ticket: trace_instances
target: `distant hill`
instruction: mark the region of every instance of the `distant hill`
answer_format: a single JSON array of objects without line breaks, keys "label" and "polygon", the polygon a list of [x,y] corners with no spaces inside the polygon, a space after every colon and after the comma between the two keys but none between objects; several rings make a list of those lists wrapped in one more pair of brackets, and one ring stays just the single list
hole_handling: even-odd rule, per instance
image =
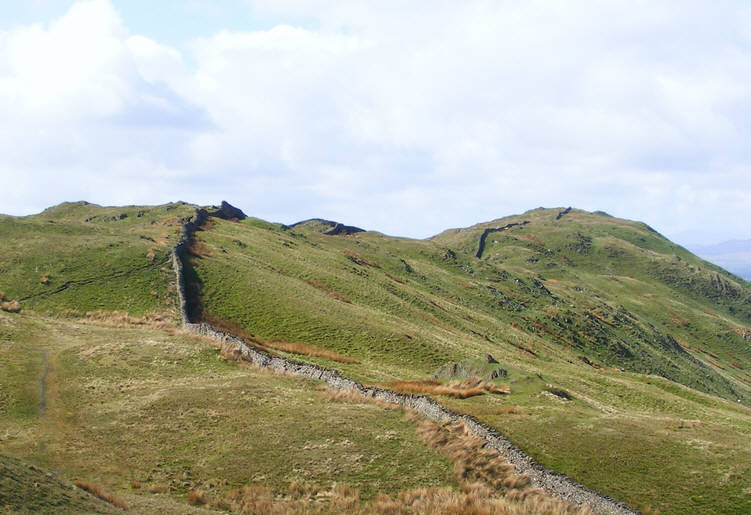
[{"label": "distant hill", "polygon": [[697,255],[724,268],[729,271],[751,282],[751,240],[731,240],[725,242],[709,245],[689,245],[688,248]]}]

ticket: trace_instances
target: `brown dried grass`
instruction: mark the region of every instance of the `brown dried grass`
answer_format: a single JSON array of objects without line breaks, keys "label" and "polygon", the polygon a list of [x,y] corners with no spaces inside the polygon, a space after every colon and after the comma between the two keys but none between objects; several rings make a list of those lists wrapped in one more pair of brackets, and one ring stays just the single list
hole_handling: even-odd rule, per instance
[{"label": "brown dried grass", "polygon": [[165,494],[171,492],[171,487],[166,484],[151,484],[146,488],[150,493],[157,494]]},{"label": "brown dried grass", "polygon": [[340,513],[363,514],[406,514],[427,515],[432,514],[517,515],[536,513],[559,515],[578,513],[589,514],[589,508],[575,506],[548,495],[538,489],[531,488],[528,476],[519,475],[494,449],[486,448],[484,440],[471,434],[463,424],[438,424],[420,419],[412,413],[411,418],[418,421],[418,433],[424,442],[454,463],[454,471],[460,485],[460,490],[447,487],[420,488],[401,492],[394,497],[380,492],[372,502],[362,503],[359,490],[345,484],[334,484],[329,490],[319,491],[297,483],[291,483],[284,498],[276,497],[270,489],[256,484],[232,491],[223,499],[216,500],[212,506],[234,512],[245,513],[284,514],[288,513],[307,514]]},{"label": "brown dried grass", "polygon": [[[444,501],[448,504],[459,504],[469,510],[460,513],[579,513],[588,513],[589,509],[577,507],[546,494],[541,490],[532,487],[528,476],[517,474],[513,466],[506,461],[497,450],[487,447],[485,441],[480,437],[471,433],[465,425],[460,423],[438,424],[430,421],[418,419],[418,434],[425,444],[442,454],[454,464],[454,474],[462,486],[463,496],[458,494]],[[497,501],[513,501],[520,504],[521,512],[513,511],[513,506],[497,505]],[[512,509],[512,511],[501,511],[506,509]]]},{"label": "brown dried grass", "polygon": [[447,383],[442,383],[436,380],[420,380],[398,381],[388,383],[389,387],[401,393],[414,394],[422,394],[445,395],[460,399],[463,399],[487,393],[500,394],[510,394],[510,388],[506,385],[498,385],[494,383],[486,381],[476,377],[472,377],[462,381],[454,381]]},{"label": "brown dried grass", "polygon": [[0,302],[0,309],[7,312],[12,313],[18,313],[22,310],[19,302],[15,300],[11,301],[4,301]]},{"label": "brown dried grass", "polygon": [[99,485],[79,481],[75,481],[74,483],[76,487],[86,491],[98,498],[103,500],[115,506],[124,510],[128,510],[129,509],[126,503],[121,499],[115,496],[104,493]]},{"label": "brown dried grass", "polygon": [[334,390],[324,387],[323,392],[324,397],[331,402],[360,404],[365,403],[375,404],[383,409],[392,410],[397,410],[402,409],[401,405],[362,395],[356,391],[352,390]]},{"label": "brown dried grass", "polygon": [[329,350],[319,348],[312,345],[299,342],[273,341],[269,341],[261,340],[256,338],[255,341],[265,347],[281,351],[295,354],[315,357],[319,357],[343,363],[347,363],[356,364],[360,362],[357,360]]},{"label": "brown dried grass", "polygon": [[317,289],[325,293],[331,297],[342,302],[346,303],[351,304],[351,301],[346,297],[330,289],[330,288],[320,281],[315,279],[305,279],[305,282]]},{"label": "brown dried grass", "polygon": [[82,316],[78,315],[78,321],[82,323],[106,327],[119,328],[142,328],[161,329],[165,330],[174,329],[174,323],[166,316],[162,314],[151,314],[140,317],[133,317],[124,312],[112,311],[91,311]]},{"label": "brown dried grass", "polygon": [[208,504],[208,500],[206,496],[202,491],[198,490],[191,490],[187,495],[187,502],[192,505],[199,506]]}]

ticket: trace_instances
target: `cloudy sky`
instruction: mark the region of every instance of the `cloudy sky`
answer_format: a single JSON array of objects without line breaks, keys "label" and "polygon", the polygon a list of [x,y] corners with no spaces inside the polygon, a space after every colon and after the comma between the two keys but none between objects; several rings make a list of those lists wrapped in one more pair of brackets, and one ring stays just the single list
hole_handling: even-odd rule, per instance
[{"label": "cloudy sky", "polygon": [[751,235],[751,4],[746,1],[491,1],[163,0],[0,0],[0,212],[17,215],[33,213],[65,200],[86,200],[102,204],[155,204],[179,199],[197,203],[218,203],[223,198],[260,218],[287,223],[310,217],[325,217],[396,235],[426,237],[448,227],[464,226],[539,207],[573,206],[643,221],[683,243],[709,243]]}]

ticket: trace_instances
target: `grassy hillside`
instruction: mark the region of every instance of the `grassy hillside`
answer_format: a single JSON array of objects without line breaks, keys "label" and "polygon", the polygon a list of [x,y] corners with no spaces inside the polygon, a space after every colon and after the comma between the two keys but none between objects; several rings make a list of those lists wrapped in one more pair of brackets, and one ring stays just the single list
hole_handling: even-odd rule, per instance
[{"label": "grassy hillside", "polygon": [[53,474],[40,469],[26,462],[6,456],[0,455],[0,513],[7,512],[56,512],[116,513],[123,513],[119,509],[73,485],[62,481]]},{"label": "grassy hillside", "polygon": [[[400,411],[385,410],[374,404],[335,402],[315,382],[246,369],[220,357],[217,350],[205,341],[140,327],[106,327],[35,316],[0,314],[0,368],[3,372],[0,406],[0,455],[14,456],[116,495],[137,512],[185,512],[189,507],[186,500],[190,491],[200,491],[211,499],[222,499],[235,489],[250,486],[269,488],[273,495],[285,495],[297,489],[323,501],[335,482],[360,491],[362,501],[373,500],[378,493],[393,495],[415,487],[451,487],[457,485],[449,461],[421,443],[414,426]],[[0,502],[13,506],[13,498]]]},{"label": "grassy hillside", "polygon": [[[214,220],[198,236],[189,265],[192,293],[202,300],[193,306],[194,315],[278,350],[302,343],[303,354],[296,357],[333,367],[364,382],[394,387],[394,381],[430,379],[440,367],[457,363],[476,368],[490,353],[509,374],[494,381],[511,385],[510,396],[486,395],[464,400],[441,399],[455,409],[475,415],[502,431],[540,460],[594,488],[640,506],[654,505],[669,513],[720,506],[727,510],[750,509],[748,451],[749,417],[751,349],[748,340],[749,285],[665,240],[646,225],[573,210],[539,210],[463,230],[448,231],[427,241],[393,238],[371,232],[332,236],[324,234],[331,228],[316,221],[289,228],[255,219],[233,222]],[[304,354],[304,348],[329,351],[357,362],[343,363]],[[476,256],[483,231],[514,223],[520,224],[486,236],[484,252]]]},{"label": "grassy hillside", "polygon": [[[594,360],[640,372],[654,373],[700,390],[747,403],[751,376],[751,289],[748,283],[701,259],[667,240],[645,224],[613,218],[603,213],[589,213],[577,210],[538,210],[459,231],[448,231],[433,238],[434,242],[449,246],[467,254],[476,254],[480,237],[486,229],[513,223],[520,224],[504,231],[488,234],[481,260],[508,271],[537,279],[559,300],[550,297],[549,309],[533,310],[536,324],[520,324],[530,332],[546,332],[548,338]],[[522,320],[527,309],[521,308]]]},{"label": "grassy hillside", "polygon": [[179,203],[153,207],[135,206],[106,208],[91,204],[80,202],[60,204],[37,215],[23,217],[0,216],[0,289],[8,298],[19,300],[23,307],[39,312],[60,313],[68,311],[77,314],[100,310],[120,310],[135,316],[150,314],[172,314],[174,310],[174,293],[169,286],[174,277],[169,268],[170,253],[179,234],[184,218],[192,215],[194,207]]},{"label": "grassy hillside", "polygon": [[[460,230],[450,230],[425,241],[395,238],[315,220],[288,227],[259,220],[226,221],[213,218],[200,230],[185,264],[192,316],[239,333],[278,354],[318,363],[368,383],[406,391],[426,391],[454,410],[471,414],[498,429],[544,464],[634,506],[659,508],[662,513],[751,511],[751,409],[751,291],[748,284],[667,241],[644,224],[576,210],[538,210]],[[106,208],[77,202],[61,205],[29,218],[0,217],[0,291],[21,303],[22,314],[0,314],[0,455],[13,456],[116,495],[139,512],[189,511],[188,494],[231,503],[232,491],[252,492],[255,507],[303,498],[317,507],[336,497],[334,481],[360,491],[359,503],[375,503],[386,496],[413,499],[403,491],[428,486],[457,490],[459,482],[445,456],[421,444],[413,422],[373,404],[336,402],[314,382],[262,373],[225,362],[207,342],[175,334],[174,276],[168,256],[182,225],[196,207],[180,203],[153,207]],[[441,394],[441,383],[460,382],[475,374],[495,386],[464,400]]]}]

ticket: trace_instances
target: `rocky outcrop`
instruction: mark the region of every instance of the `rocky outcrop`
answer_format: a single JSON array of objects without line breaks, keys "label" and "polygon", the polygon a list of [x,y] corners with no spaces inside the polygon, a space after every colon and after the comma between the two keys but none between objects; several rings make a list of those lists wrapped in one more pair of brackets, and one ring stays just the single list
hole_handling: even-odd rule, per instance
[{"label": "rocky outcrop", "polygon": [[314,218],[295,223],[289,226],[285,226],[286,229],[292,228],[312,222],[317,222],[332,228],[322,234],[327,235],[349,235],[361,232],[365,232],[365,230],[354,226],[349,226],[333,221],[318,218]]},{"label": "rocky outcrop", "polygon": [[544,468],[495,430],[472,416],[455,413],[429,397],[397,393],[389,390],[364,385],[353,379],[345,377],[335,370],[272,355],[250,346],[240,338],[217,330],[208,324],[191,322],[188,313],[182,257],[186,251],[194,232],[209,215],[205,210],[198,209],[193,217],[186,222],[180,239],[173,252],[173,261],[176,277],[178,298],[185,331],[207,337],[219,343],[223,354],[262,367],[323,381],[332,389],[358,393],[364,397],[396,404],[412,410],[435,422],[461,422],[474,434],[484,439],[488,447],[495,449],[515,467],[518,473],[528,475],[533,485],[552,495],[578,505],[587,505],[596,513],[615,514],[637,513],[622,502],[597,493],[577,483],[566,476]]},{"label": "rocky outcrop", "polygon": [[507,377],[507,370],[503,369],[497,361],[492,356],[488,354],[485,362],[478,360],[467,360],[460,362],[447,364],[439,368],[434,374],[434,378],[439,380],[456,379],[460,378],[465,379],[475,377],[481,378],[488,381],[503,377]]},{"label": "rocky outcrop", "polygon": [[215,211],[209,214],[212,216],[227,220],[231,220],[234,219],[238,220],[242,220],[246,218],[246,216],[242,210],[233,206],[225,201],[222,201],[220,207]]}]

